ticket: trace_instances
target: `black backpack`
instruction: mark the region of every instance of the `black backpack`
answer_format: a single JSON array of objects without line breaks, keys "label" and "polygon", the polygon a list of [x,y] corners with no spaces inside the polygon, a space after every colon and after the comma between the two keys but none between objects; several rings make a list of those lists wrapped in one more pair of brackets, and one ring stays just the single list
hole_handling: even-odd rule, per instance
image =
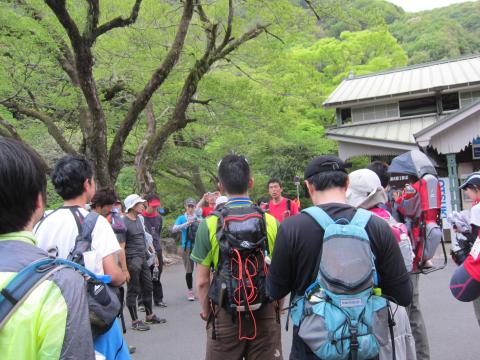
[{"label": "black backpack", "polygon": [[[239,340],[253,340],[256,336],[256,327],[253,334],[242,334],[242,320],[246,317],[254,319],[254,311],[258,309],[269,300],[266,294],[266,277],[268,273],[266,258],[269,253],[265,216],[264,212],[255,205],[240,207],[226,207],[212,215],[218,217],[217,231],[216,235],[220,250],[219,255],[218,268],[214,275],[209,292],[209,297],[212,303],[226,309],[232,316],[232,321],[239,321]],[[215,336],[215,330],[211,333]]]}]

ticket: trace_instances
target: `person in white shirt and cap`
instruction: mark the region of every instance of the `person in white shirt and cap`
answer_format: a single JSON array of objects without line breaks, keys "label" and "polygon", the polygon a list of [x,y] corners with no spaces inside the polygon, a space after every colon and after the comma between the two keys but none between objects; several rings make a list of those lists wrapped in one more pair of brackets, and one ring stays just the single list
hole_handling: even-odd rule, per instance
[{"label": "person in white shirt and cap", "polygon": [[[391,215],[384,209],[383,205],[387,202],[388,198],[377,174],[371,170],[367,169],[361,169],[349,173],[349,185],[347,191],[347,203],[358,208],[362,208],[370,211],[389,222],[395,221]],[[396,307],[394,311],[394,320],[395,324],[393,333],[395,344],[395,351],[396,359],[415,360],[416,356],[415,342],[412,333],[406,308],[398,305],[392,305]],[[392,359],[392,344],[389,342],[380,348],[380,359]]]}]

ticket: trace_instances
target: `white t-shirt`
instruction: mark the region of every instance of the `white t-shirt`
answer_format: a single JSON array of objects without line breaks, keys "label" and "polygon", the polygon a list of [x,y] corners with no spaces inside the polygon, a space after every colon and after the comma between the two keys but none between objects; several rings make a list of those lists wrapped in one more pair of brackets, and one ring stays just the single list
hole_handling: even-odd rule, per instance
[{"label": "white t-shirt", "polygon": [[480,226],[480,203],[477,204],[471,208],[470,215],[470,223],[477,226]]},{"label": "white t-shirt", "polygon": [[[67,258],[70,252],[74,248],[76,238],[78,234],[78,228],[74,216],[70,210],[68,208],[57,210],[52,214],[47,217],[40,223],[35,226],[34,231],[38,246],[53,255],[56,255],[61,258]],[[99,216],[92,232],[92,237],[91,252],[84,253],[85,265],[88,269],[96,274],[104,274],[102,261],[106,256],[118,252],[120,248],[118,241],[109,223],[103,216]],[[81,213],[84,217],[89,213],[85,209],[79,208]]]}]

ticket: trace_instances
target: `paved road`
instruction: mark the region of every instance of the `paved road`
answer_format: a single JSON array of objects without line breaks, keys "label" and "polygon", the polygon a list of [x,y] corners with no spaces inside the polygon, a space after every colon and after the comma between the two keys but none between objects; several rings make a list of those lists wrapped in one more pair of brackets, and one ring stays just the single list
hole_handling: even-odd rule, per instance
[{"label": "paved road", "polygon": [[[140,333],[129,330],[127,334],[128,343],[137,347],[137,352],[133,358],[148,360],[199,360],[203,359],[205,348],[204,322],[199,317],[199,302],[188,302],[186,298],[183,265],[179,264],[167,268],[162,276],[168,308],[164,310],[156,308],[157,314],[168,319],[168,323],[154,326],[152,330]],[[455,266],[451,264],[445,269],[422,277],[420,286],[421,292],[421,303],[429,335],[432,360],[479,360],[480,354],[479,327],[474,317],[472,304],[458,302],[451,296],[448,286],[450,276]],[[283,333],[283,343],[284,357],[288,359],[291,340],[291,331]]]}]

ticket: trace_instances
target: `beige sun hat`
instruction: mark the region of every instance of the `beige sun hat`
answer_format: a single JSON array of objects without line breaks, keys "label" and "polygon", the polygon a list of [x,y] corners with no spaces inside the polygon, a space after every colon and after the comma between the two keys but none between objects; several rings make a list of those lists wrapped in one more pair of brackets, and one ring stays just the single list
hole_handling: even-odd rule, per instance
[{"label": "beige sun hat", "polygon": [[368,169],[361,169],[351,172],[349,175],[349,186],[346,193],[347,199],[347,203],[355,207],[359,207],[369,209],[380,203],[386,203],[388,199],[384,189],[381,185],[381,182],[376,173]]}]

